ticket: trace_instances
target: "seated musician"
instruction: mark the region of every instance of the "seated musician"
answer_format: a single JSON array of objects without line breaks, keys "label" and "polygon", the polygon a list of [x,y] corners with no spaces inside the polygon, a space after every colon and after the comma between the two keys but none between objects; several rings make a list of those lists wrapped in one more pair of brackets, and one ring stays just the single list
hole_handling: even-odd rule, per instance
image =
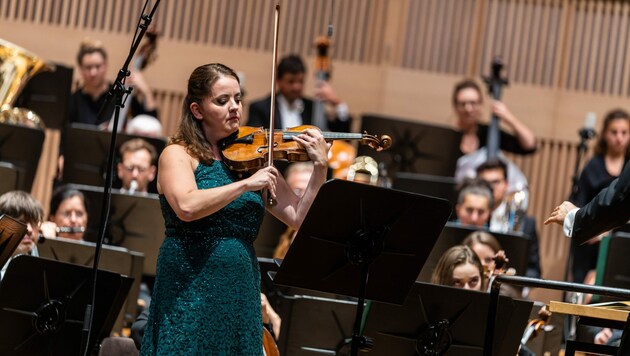
[{"label": "seated musician", "polygon": [[[306,68],[302,59],[297,55],[288,55],[280,60],[277,70],[277,83],[276,112],[274,125],[275,129],[284,129],[304,125],[316,125],[313,116],[314,100],[303,95],[306,72]],[[315,92],[315,97],[330,106],[334,107],[335,117],[327,117],[327,121],[319,128],[325,131],[329,130],[333,131],[346,132],[350,130],[350,118],[347,104],[341,101],[328,82],[318,81]],[[268,128],[271,109],[271,95],[263,99],[251,103],[249,107],[249,115],[248,126]]]},{"label": "seated musician", "polygon": [[484,272],[481,262],[475,252],[467,246],[463,245],[456,245],[447,250],[440,258],[431,277],[431,283],[466,289],[481,291],[485,288]]},{"label": "seated musician", "polygon": [[60,237],[76,240],[83,241],[88,219],[88,215],[85,196],[81,191],[65,186],[59,186],[53,193],[50,204],[49,221],[42,223],[42,235],[49,238]]},{"label": "seated musician", "polygon": [[[40,225],[43,219],[43,209],[40,203],[28,193],[23,191],[10,191],[0,196],[0,215],[5,214],[19,220],[27,225],[27,230],[20,243],[11,257],[23,254],[35,256],[38,256],[37,248],[37,244],[40,232]],[[0,274],[0,279],[2,279],[10,261],[2,267]]]},{"label": "seated musician", "polygon": [[138,138],[127,141],[119,148],[121,160],[117,166],[117,174],[122,183],[121,191],[132,193],[147,193],[149,184],[156,178],[156,168],[155,163],[157,159],[157,152],[154,146],[142,139]]},{"label": "seated musician", "polygon": [[535,278],[541,278],[541,273],[538,236],[535,217],[525,214],[526,206],[518,206],[519,203],[514,200],[518,199],[517,195],[508,196],[508,178],[507,165],[503,162],[499,160],[485,162],[477,168],[477,178],[487,182],[492,188],[495,207],[492,211],[489,226],[490,231],[503,233],[510,232],[521,232],[528,238],[528,262],[525,276]]},{"label": "seated musician", "polygon": [[471,180],[463,185],[459,193],[457,203],[455,207],[455,211],[457,215],[457,222],[463,225],[482,227],[487,227],[491,212],[494,205],[494,201],[491,188],[484,182],[480,180]]}]

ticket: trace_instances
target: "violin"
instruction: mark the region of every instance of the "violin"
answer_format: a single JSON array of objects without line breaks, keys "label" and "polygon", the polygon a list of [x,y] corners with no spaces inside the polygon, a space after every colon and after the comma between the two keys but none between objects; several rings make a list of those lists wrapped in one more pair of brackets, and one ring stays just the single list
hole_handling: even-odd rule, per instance
[{"label": "violin", "polygon": [[263,328],[263,352],[264,356],[279,356],[280,354],[276,343],[271,333],[264,327]]},{"label": "violin", "polygon": [[[303,125],[283,130],[276,130],[270,135],[270,130],[245,126],[219,143],[219,147],[224,161],[231,170],[237,172],[248,172],[257,170],[265,166],[270,157],[274,160],[282,160],[290,162],[300,162],[309,161],[308,154],[293,138],[309,128],[318,129],[317,127],[309,125]],[[365,133],[354,133],[321,132],[327,142],[335,140],[357,140],[362,144],[367,145],[378,151],[384,150],[390,147],[392,142],[391,138],[385,134],[379,137]],[[269,136],[273,137],[272,155],[269,155]]]},{"label": "violin", "polygon": [[548,331],[546,326],[552,314],[548,309],[547,304],[539,310],[538,314],[538,318],[533,320],[529,321],[522,338],[520,343],[525,344],[536,337],[541,331]]}]

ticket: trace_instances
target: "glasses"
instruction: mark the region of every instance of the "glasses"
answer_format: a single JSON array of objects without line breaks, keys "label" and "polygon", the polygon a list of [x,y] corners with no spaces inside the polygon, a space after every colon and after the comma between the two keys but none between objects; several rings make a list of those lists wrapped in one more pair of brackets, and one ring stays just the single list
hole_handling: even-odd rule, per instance
[{"label": "glasses", "polygon": [[135,170],[139,171],[137,172],[139,173],[143,173],[147,171],[151,167],[145,167],[134,165],[129,166],[123,165],[123,167],[127,172],[131,173]]},{"label": "glasses", "polygon": [[482,102],[480,101],[458,101],[454,104],[459,108],[465,108],[466,106],[470,106],[474,108],[478,107],[480,106]]}]

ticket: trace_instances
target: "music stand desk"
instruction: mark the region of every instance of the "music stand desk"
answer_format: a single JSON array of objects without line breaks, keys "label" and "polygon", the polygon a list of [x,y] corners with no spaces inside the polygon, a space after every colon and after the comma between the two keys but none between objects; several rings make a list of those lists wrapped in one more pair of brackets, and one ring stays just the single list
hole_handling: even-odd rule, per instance
[{"label": "music stand desk", "polygon": [[392,145],[388,150],[377,152],[370,150],[365,146],[359,146],[357,155],[367,155],[373,157],[378,163],[383,162],[386,166],[390,176],[397,172],[405,172],[420,173],[441,176],[454,176],[457,162],[460,155],[459,148],[462,133],[453,128],[417,120],[413,121],[373,114],[366,114],[361,116],[361,131],[375,134],[386,133],[392,138]]},{"label": "music stand desk", "polygon": [[[549,310],[553,313],[565,314],[579,316],[579,324],[596,326],[622,330],[629,316],[629,310],[612,309],[593,305],[584,305],[551,301],[549,305]],[[565,355],[574,355],[577,350],[589,352],[596,352],[600,354],[617,355],[618,347],[603,345],[599,345],[583,342],[577,342],[573,340],[568,340],[566,346]]]},{"label": "music stand desk", "polygon": [[[165,227],[158,196],[154,194],[129,194],[112,188],[109,224],[106,230],[107,243],[123,247],[131,251],[141,252],[144,256],[143,274],[153,276],[155,275],[158,252],[165,234]],[[100,218],[101,214],[102,188],[91,186],[70,184],[70,186],[83,192],[91,205],[85,239],[91,241],[96,241],[98,229],[101,223]]]},{"label": "music stand desk", "polygon": [[[137,301],[139,293],[144,257],[142,253],[131,251],[125,248],[103,244],[99,261],[99,269],[113,272],[133,278],[133,283],[126,300],[123,309],[117,319],[114,330],[119,331],[126,325],[130,325],[135,319],[137,315]],[[91,242],[73,240],[62,238],[46,238],[38,244],[38,252],[40,257],[63,262],[70,263],[90,268],[93,266],[96,244]]]},{"label": "music stand desk", "polygon": [[[326,292],[358,298],[353,340],[360,339],[359,332],[364,299],[376,300],[396,304],[402,304],[451,212],[450,204],[445,200],[348,181],[332,180],[322,185],[305,219],[274,280],[278,284]],[[351,354],[356,355],[357,347],[364,348],[367,344],[357,341],[353,346]]]},{"label": "music stand desk", "polygon": [[[91,125],[76,123],[72,123],[64,130],[63,143],[64,164],[63,171],[63,182],[104,187],[108,155],[111,138],[111,132],[98,130],[95,126]],[[166,144],[165,139],[150,137],[140,136],[118,133],[116,141],[117,151],[122,144],[127,141],[136,138],[140,138],[150,143],[156,148],[158,155],[162,152]],[[154,180],[149,186],[149,192],[157,193],[156,181]],[[115,184],[120,184],[116,174],[116,166],[113,167]],[[118,153],[116,153],[116,161],[120,160]]]},{"label": "music stand desk", "polygon": [[[370,352],[370,356],[399,355],[403,356],[428,355],[461,355],[474,356],[483,355],[487,315],[491,297],[488,293],[426,283],[416,282],[402,307],[373,301],[366,320],[365,334],[374,338],[374,349]],[[502,316],[500,325],[493,336],[495,355],[516,355],[534,302],[512,299],[501,295],[499,302],[499,310]]]},{"label": "music stand desk", "polygon": [[0,177],[3,177],[0,180],[0,195],[13,190],[18,190],[18,171],[14,165],[8,162],[0,162]]},{"label": "music stand desk", "polygon": [[3,123],[0,123],[0,161],[11,163],[18,172],[18,180],[17,189],[30,192],[38,166],[46,133],[41,129]]},{"label": "music stand desk", "polygon": [[426,282],[430,281],[431,275],[443,253],[451,247],[460,244],[470,234],[476,231],[483,231],[487,232],[496,238],[505,252],[509,260],[508,267],[514,267],[518,275],[524,275],[527,269],[528,257],[528,247],[527,249],[528,239],[521,233],[498,233],[479,228],[467,226],[463,226],[456,223],[448,222],[441,233],[421,271],[418,280]]},{"label": "music stand desk", "polygon": [[[21,255],[12,259],[0,284],[0,350],[0,354],[8,356],[63,355],[77,355],[81,354],[83,322],[88,301],[91,276],[92,272],[90,268],[31,256]],[[131,280],[118,274],[99,270],[97,280],[91,337],[87,344],[90,351],[93,351],[96,344],[109,334],[131,285]]]},{"label": "music stand desk", "polygon": [[[490,288],[491,303],[488,309],[488,319],[487,330],[491,331],[485,335],[491,334],[495,329],[497,324],[500,320],[496,308],[501,284],[508,284],[526,287],[535,287],[558,290],[595,294],[610,296],[630,300],[630,290],[615,288],[588,285],[550,280],[546,280],[527,277],[502,275],[491,276],[489,284]],[[622,327],[623,331],[620,344],[617,351],[611,354],[627,355],[630,344],[630,319]],[[567,350],[565,354],[571,355],[575,351],[575,347],[583,347],[585,343],[581,343],[569,341],[567,344]],[[492,350],[492,339],[486,338],[486,346],[487,350]],[[483,355],[489,355],[489,353]]]}]

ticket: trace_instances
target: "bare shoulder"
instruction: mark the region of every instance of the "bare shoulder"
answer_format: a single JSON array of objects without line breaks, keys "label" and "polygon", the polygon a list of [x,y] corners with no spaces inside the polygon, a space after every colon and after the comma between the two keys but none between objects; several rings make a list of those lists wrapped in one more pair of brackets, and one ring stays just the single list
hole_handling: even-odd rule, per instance
[{"label": "bare shoulder", "polygon": [[196,187],[194,176],[194,172],[198,165],[198,161],[188,153],[184,146],[173,144],[166,147],[162,152],[159,159],[158,168],[157,184],[159,193],[165,194],[174,189],[194,187]]},{"label": "bare shoulder", "polygon": [[197,160],[192,157],[188,152],[184,146],[176,144],[172,144],[167,146],[162,152],[159,159],[159,164],[160,168],[165,166],[168,167],[176,167],[181,168],[188,165],[194,170],[198,164]]}]

